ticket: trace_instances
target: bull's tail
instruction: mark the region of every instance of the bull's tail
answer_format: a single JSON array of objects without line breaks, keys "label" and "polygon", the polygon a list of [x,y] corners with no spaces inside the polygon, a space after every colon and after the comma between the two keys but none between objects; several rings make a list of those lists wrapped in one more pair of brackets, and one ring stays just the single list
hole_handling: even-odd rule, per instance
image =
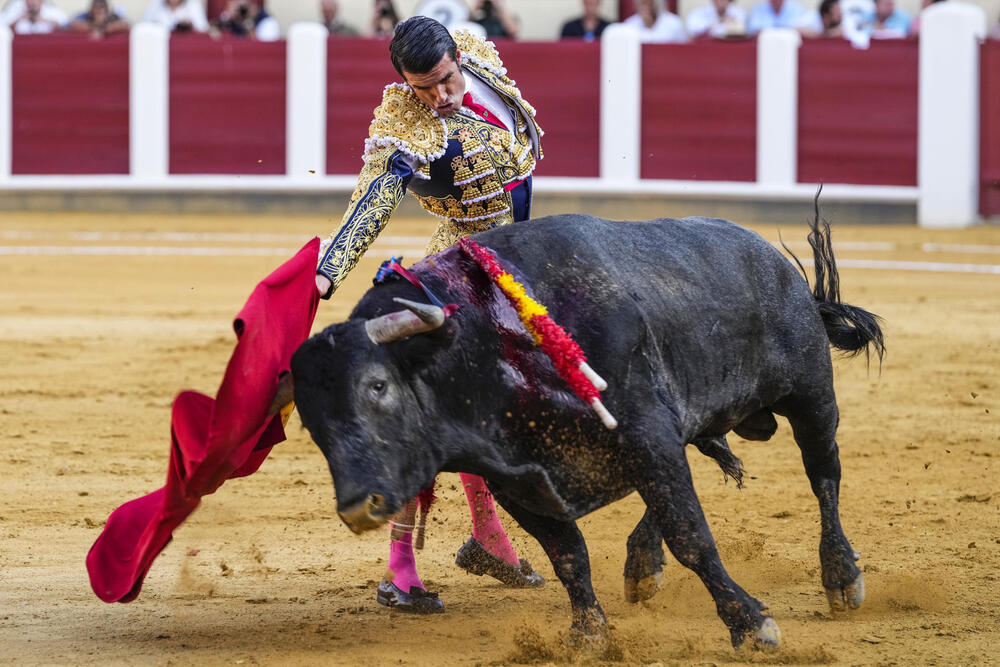
[{"label": "bull's tail", "polygon": [[[838,271],[832,247],[830,223],[820,216],[818,200],[822,187],[821,185],[814,200],[815,214],[810,226],[808,241],[813,250],[815,278],[812,291],[830,341],[834,347],[845,352],[851,357],[864,352],[867,358],[874,351],[881,363],[885,350],[884,336],[880,326],[878,316],[861,308],[841,302]],[[800,262],[792,255],[802,272],[808,282],[806,271]]]}]

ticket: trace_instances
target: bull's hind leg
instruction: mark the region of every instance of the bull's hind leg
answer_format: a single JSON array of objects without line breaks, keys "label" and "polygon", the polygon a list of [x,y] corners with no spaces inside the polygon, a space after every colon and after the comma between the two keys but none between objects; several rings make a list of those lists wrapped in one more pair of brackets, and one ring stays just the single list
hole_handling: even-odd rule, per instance
[{"label": "bull's hind leg", "polygon": [[625,598],[627,602],[634,603],[652,598],[662,587],[662,567],[664,563],[663,538],[652,514],[647,510],[636,527],[630,535],[627,544],[627,556],[624,573]]},{"label": "bull's hind leg", "polygon": [[841,469],[835,436],[838,420],[838,410],[830,389],[829,394],[817,399],[790,401],[786,415],[792,427],[795,439],[800,449],[806,473],[819,503],[821,522],[821,533],[819,550],[822,572],[822,580],[832,611],[838,611],[857,608],[864,601],[865,593],[863,576],[855,561],[860,557],[851,546],[842,529],[839,514],[839,488]]},{"label": "bull's hind leg", "polygon": [[554,571],[567,591],[571,603],[573,620],[571,630],[577,639],[597,640],[605,635],[607,626],[606,616],[597,600],[592,586],[589,556],[585,542],[575,522],[555,519],[536,514],[517,505],[494,491],[494,496],[504,509],[531,535],[540,543],[553,566]]},{"label": "bull's hind leg", "polygon": [[[663,540],[654,517],[647,511],[628,538],[624,578],[626,602],[634,603],[652,598],[662,587],[662,566],[666,564],[662,544]],[[702,454],[716,460],[726,477],[732,477],[736,482],[738,488],[742,488],[743,467],[741,461],[732,453],[724,436],[695,438],[691,444],[695,445]],[[774,422],[773,416],[767,412],[770,422]]]},{"label": "bull's hind leg", "polygon": [[748,638],[753,648],[772,648],[780,644],[780,632],[775,622],[766,613],[767,606],[751,596],[731,579],[721,562],[717,549],[697,498],[682,445],[665,444],[653,446],[638,459],[632,473],[637,481],[637,487],[672,554],[680,563],[698,575],[714,599],[718,614],[729,629],[733,646],[740,647]]}]

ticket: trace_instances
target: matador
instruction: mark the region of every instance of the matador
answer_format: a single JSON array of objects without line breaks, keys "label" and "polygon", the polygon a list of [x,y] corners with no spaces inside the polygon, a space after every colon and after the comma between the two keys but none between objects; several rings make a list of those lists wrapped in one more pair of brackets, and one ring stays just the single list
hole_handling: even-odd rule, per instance
[{"label": "matador", "polygon": [[[508,76],[494,44],[462,31],[452,36],[442,23],[419,15],[398,24],[389,47],[392,63],[405,82],[386,85],[381,104],[375,109],[364,151],[364,164],[341,225],[321,255],[316,284],[328,299],[383,229],[407,190],[414,195],[423,207],[440,221],[426,248],[427,255],[445,249],[466,235],[530,218],[533,169],[542,156],[540,138],[543,134],[535,119],[535,111]],[[462,473],[461,478],[473,519],[473,536],[459,549],[456,564],[477,575],[488,574],[515,588],[541,586],[544,582],[526,560],[519,559],[498,519],[491,495],[481,477]],[[412,548],[418,501],[412,500],[393,518],[388,570],[377,591],[377,602],[404,611],[427,613],[444,611],[443,602],[424,586],[418,574]]]}]

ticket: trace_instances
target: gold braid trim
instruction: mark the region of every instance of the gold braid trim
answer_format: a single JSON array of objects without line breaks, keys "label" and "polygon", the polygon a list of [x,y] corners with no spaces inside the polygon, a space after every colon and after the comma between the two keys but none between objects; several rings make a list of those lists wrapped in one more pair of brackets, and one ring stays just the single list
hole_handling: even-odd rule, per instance
[{"label": "gold braid trim", "polygon": [[317,270],[332,281],[334,290],[343,281],[384,228],[405,192],[405,181],[401,176],[393,172],[390,164],[397,150],[393,147],[382,149],[369,155],[359,176],[357,186],[352,195],[340,229],[332,237],[332,242],[327,249]]}]

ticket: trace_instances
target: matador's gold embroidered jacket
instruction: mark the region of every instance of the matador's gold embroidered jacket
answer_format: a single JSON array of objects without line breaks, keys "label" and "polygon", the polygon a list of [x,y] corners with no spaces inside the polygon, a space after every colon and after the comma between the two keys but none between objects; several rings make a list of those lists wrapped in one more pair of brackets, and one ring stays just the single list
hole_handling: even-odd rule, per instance
[{"label": "matador's gold embroidered jacket", "polygon": [[381,105],[376,108],[365,145],[364,164],[341,225],[316,268],[337,287],[383,229],[408,188],[426,210],[441,220],[425,251],[429,254],[446,248],[465,235],[513,222],[511,197],[504,186],[529,177],[542,155],[540,145],[541,130],[534,119],[535,109],[525,101],[505,70],[493,43],[460,31],[454,38],[461,53],[463,74],[474,76],[494,90],[512,112],[515,127],[513,133],[479,118],[460,113],[445,119],[424,104],[406,84],[391,84],[385,88]]}]

